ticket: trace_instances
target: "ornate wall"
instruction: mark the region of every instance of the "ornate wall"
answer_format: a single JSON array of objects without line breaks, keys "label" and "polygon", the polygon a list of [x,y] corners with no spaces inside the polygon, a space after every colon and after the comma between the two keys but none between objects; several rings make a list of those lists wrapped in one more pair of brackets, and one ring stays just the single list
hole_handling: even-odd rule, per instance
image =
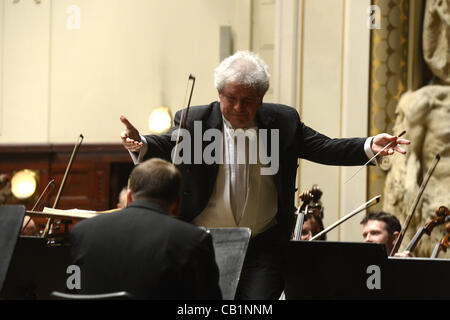
[{"label": "ornate wall", "polygon": [[[369,108],[369,134],[374,135],[384,132],[392,134],[392,130],[394,125],[396,108],[401,95],[407,90],[408,50],[409,15],[409,0],[373,0],[373,4],[379,6],[381,13],[381,28],[371,30],[371,66]],[[368,198],[383,193],[388,163],[384,163],[381,167],[369,167],[368,186]]]}]

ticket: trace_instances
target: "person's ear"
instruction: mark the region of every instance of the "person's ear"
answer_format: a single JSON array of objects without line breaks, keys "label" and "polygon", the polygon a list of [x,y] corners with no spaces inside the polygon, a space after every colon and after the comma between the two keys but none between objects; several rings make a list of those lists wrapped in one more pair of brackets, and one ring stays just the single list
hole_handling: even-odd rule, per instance
[{"label": "person's ear", "polygon": [[391,238],[392,236],[392,243],[394,247],[398,239],[400,233],[397,231],[396,231],[392,234]]},{"label": "person's ear", "polygon": [[170,215],[174,217],[176,217],[178,216],[181,209],[181,196],[179,196],[172,206],[170,210]]},{"label": "person's ear", "polygon": [[126,196],[126,206],[127,206],[133,201],[133,197],[131,189],[127,189]]}]

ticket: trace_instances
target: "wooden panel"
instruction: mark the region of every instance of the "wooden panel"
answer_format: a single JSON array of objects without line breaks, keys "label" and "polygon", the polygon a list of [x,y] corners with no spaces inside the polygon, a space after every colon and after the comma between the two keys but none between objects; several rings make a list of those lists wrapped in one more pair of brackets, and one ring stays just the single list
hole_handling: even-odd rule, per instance
[{"label": "wooden panel", "polygon": [[0,146],[0,174],[6,174],[11,178],[14,174],[14,173],[23,169],[29,169],[37,172],[38,180],[37,190],[33,196],[26,200],[20,200],[13,197],[9,196],[6,203],[11,204],[21,204],[25,205],[27,209],[31,209],[38,198],[45,188],[47,184],[51,179],[49,178],[50,172],[50,150],[49,146],[36,146],[31,148],[27,146],[20,146],[14,147],[10,146],[6,147]]},{"label": "wooden panel", "polygon": [[[127,151],[120,145],[114,144],[82,145],[73,161],[73,163],[60,197],[57,208],[62,209],[69,209],[73,208],[95,210],[107,210],[115,207],[118,195],[122,187],[126,185],[129,174],[134,166]],[[74,145],[9,145],[0,147],[0,172],[12,176],[15,171],[26,169],[36,170],[39,174],[38,190],[31,199],[22,202],[11,195],[5,203],[23,204],[30,210],[51,179],[55,179],[55,187],[35,210],[41,210],[44,206],[52,207],[59,189],[73,150]]]}]

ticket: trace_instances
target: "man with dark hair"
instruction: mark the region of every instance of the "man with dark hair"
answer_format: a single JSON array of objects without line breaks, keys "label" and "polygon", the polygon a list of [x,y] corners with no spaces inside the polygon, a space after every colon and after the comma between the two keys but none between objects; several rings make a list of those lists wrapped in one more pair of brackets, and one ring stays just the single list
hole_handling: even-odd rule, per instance
[{"label": "man with dark hair", "polygon": [[[387,253],[389,255],[396,242],[401,231],[401,225],[398,219],[394,215],[387,213],[383,211],[373,212],[368,214],[361,222],[363,226],[363,236],[364,242],[370,242],[381,243],[385,244]],[[395,256],[404,257],[411,256],[411,254],[408,250],[400,253],[396,253]]]},{"label": "man with dark hair", "polygon": [[78,293],[89,294],[96,294],[126,291],[137,299],[222,299],[219,284],[219,273],[210,234],[197,227],[169,216],[177,216],[180,206],[181,174],[175,166],[161,159],[153,158],[135,167],[130,176],[130,188],[127,192],[128,207],[113,213],[107,213],[81,222],[75,225],[71,231],[72,252],[73,264],[78,265],[81,271],[81,288]]}]

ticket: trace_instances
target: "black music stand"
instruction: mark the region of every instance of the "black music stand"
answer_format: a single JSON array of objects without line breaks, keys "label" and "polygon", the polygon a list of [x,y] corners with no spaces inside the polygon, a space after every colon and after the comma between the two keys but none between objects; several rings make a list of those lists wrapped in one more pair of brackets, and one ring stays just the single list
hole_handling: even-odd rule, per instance
[{"label": "black music stand", "polygon": [[18,237],[21,231],[23,221],[25,214],[25,207],[21,205],[1,205],[0,208],[0,292],[3,287],[16,245]]},{"label": "black music stand", "polygon": [[70,275],[66,273],[67,268],[70,263],[70,246],[47,246],[47,239],[38,237],[20,236],[18,240],[6,279],[0,297],[3,299],[12,299],[16,300],[31,299],[53,299],[50,292],[55,291],[66,292],[66,280]]},{"label": "black music stand", "polygon": [[413,258],[406,258],[388,257],[388,269],[390,272],[390,281],[396,284],[392,286],[392,290],[389,294],[393,299],[424,300],[438,300],[442,299],[446,300],[450,299],[450,259]]},{"label": "black music stand", "polygon": [[[374,299],[381,298],[382,294],[379,290],[369,290],[366,283],[369,276],[366,269],[371,265],[378,265],[383,272],[387,257],[385,246],[380,244],[324,241],[290,241],[286,249],[285,282],[285,295],[287,300],[308,299]],[[388,286],[387,279],[381,276],[381,288]]]},{"label": "black music stand", "polygon": [[[388,257],[384,245],[373,243],[336,242],[328,241],[291,241],[287,247],[286,253],[288,258],[285,268],[285,289],[286,299],[347,299],[364,300],[381,299],[385,300],[398,299],[450,299],[450,259],[407,258]],[[369,288],[368,280],[375,273],[367,268],[372,265],[379,266],[380,282],[380,288]]]},{"label": "black music stand", "polygon": [[216,260],[219,270],[220,277],[219,280],[219,284],[222,294],[224,300],[233,300],[235,296],[240,275],[251,234],[250,228],[212,228],[207,230],[212,236]]}]

